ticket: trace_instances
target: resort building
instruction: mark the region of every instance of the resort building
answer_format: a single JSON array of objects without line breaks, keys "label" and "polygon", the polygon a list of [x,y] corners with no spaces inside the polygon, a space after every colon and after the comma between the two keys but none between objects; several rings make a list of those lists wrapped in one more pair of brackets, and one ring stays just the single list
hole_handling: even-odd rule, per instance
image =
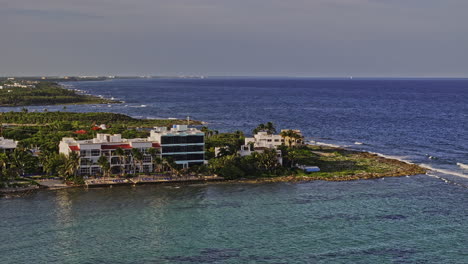
[{"label": "resort building", "polygon": [[[159,151],[161,147],[158,142],[143,138],[129,139],[122,138],[120,134],[111,135],[109,134],[97,134],[96,138],[89,140],[76,140],[72,138],[63,138],[59,145],[59,152],[68,155],[72,152],[78,153],[80,158],[80,165],[77,172],[81,175],[95,175],[101,173],[101,167],[98,163],[98,159],[102,156],[107,157],[110,164],[112,173],[128,173],[149,172],[153,171],[153,159],[148,150],[153,147]],[[133,157],[134,152],[133,149],[138,149],[142,154],[142,159],[138,160]],[[115,151],[119,148],[123,150],[123,155]]]},{"label": "resort building", "polygon": [[180,165],[184,168],[187,168],[193,165],[200,165],[205,163],[205,133],[195,128],[190,128],[186,125],[175,125],[169,129],[165,127],[157,127],[151,130],[148,140],[160,143],[161,149],[161,154],[163,159],[169,157],[173,159],[175,163]]},{"label": "resort building", "polygon": [[8,139],[3,138],[5,137],[0,137],[0,153],[7,153],[12,151],[17,148],[18,143],[19,142],[14,140]]},{"label": "resort building", "polygon": [[[122,138],[120,134],[97,134],[96,138],[88,140],[76,140],[73,138],[63,138],[59,145],[59,152],[68,155],[73,152],[79,153],[80,161],[80,165],[77,172],[81,175],[96,175],[101,173],[101,167],[98,163],[99,158],[103,156],[107,157],[113,174],[130,173],[150,172],[154,171],[153,157],[150,154],[149,149],[153,148],[157,150],[158,156],[163,159],[170,158],[177,164],[183,168],[187,168],[193,165],[205,164],[204,133],[194,128],[189,128],[185,125],[175,125],[170,129],[163,127],[157,127],[151,130],[149,138],[142,138],[128,139]],[[138,160],[134,157],[134,149],[138,149],[142,154],[142,158]],[[117,149],[122,149],[123,153],[118,154]]]}]

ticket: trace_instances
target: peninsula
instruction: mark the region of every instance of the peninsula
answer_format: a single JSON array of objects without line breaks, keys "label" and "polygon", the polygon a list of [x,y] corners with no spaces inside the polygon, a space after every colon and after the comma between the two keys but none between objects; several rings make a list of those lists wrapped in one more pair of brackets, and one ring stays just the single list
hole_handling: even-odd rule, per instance
[{"label": "peninsula", "polygon": [[55,82],[17,79],[13,78],[9,78],[0,82],[0,107],[25,106],[41,105],[84,104],[96,104],[119,103],[116,101],[102,98],[95,96],[79,93],[76,91],[64,88],[59,84]]},{"label": "peninsula", "polygon": [[7,192],[36,189],[40,186],[63,187],[131,185],[149,183],[172,183],[200,181],[230,181],[253,182],[304,181],[316,180],[337,181],[391,177],[422,174],[426,173],[425,169],[416,165],[382,157],[375,154],[325,146],[307,144],[299,130],[283,129],[278,134],[272,122],[261,124],[252,131],[253,137],[246,137],[242,131],[223,133],[200,126],[203,122],[197,121],[173,120],[149,120],[135,119],[121,114],[105,113],[77,113],[55,112],[40,113],[11,112],[2,114],[3,120],[9,122],[0,138],[0,184]]}]

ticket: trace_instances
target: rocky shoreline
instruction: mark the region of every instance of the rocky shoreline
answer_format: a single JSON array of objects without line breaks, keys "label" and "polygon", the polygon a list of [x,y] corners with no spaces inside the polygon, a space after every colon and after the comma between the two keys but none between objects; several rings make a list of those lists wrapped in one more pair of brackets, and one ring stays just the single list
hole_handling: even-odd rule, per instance
[{"label": "rocky shoreline", "polygon": [[[376,165],[384,165],[390,168],[389,170],[382,172],[363,172],[346,175],[342,175],[330,173],[329,175],[323,175],[315,173],[314,172],[306,175],[294,175],[273,177],[251,178],[246,178],[231,180],[225,179],[211,182],[206,180],[206,183],[216,184],[237,183],[249,183],[253,184],[266,183],[289,182],[300,182],[315,181],[319,180],[324,181],[348,181],[374,179],[389,177],[399,177],[426,174],[427,169],[417,165],[394,159],[383,157],[379,155],[371,153],[338,148],[326,147],[328,148],[321,148],[322,151],[332,151],[354,156],[361,159],[365,159],[373,161]],[[16,188],[0,189],[0,195],[17,194],[28,194],[43,189],[62,189],[60,188],[38,188],[37,186],[33,188]],[[85,186],[79,185],[74,186],[67,186],[63,188],[82,188]],[[178,183],[182,183],[182,181],[177,181]]]},{"label": "rocky shoreline", "polygon": [[307,175],[294,175],[274,177],[252,178],[248,178],[233,180],[227,180],[223,182],[255,183],[264,183],[287,182],[298,182],[315,181],[319,180],[324,181],[350,181],[359,180],[376,179],[390,177],[399,177],[421,175],[427,174],[428,170],[418,165],[394,159],[384,157],[377,154],[366,152],[344,149],[343,148],[327,147],[326,150],[331,150],[338,151],[342,153],[357,155],[358,157],[373,160],[374,162],[391,166],[391,170],[383,172],[363,172],[347,175],[332,175],[328,176],[316,175],[316,173],[312,173]]}]

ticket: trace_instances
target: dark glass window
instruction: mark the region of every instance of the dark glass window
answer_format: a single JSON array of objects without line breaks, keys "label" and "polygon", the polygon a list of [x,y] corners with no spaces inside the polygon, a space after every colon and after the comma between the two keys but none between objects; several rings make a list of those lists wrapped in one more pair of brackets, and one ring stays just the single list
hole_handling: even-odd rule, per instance
[{"label": "dark glass window", "polygon": [[204,141],[204,136],[196,136],[193,135],[189,136],[162,136],[161,141],[162,144],[177,144],[196,143],[203,143]]}]

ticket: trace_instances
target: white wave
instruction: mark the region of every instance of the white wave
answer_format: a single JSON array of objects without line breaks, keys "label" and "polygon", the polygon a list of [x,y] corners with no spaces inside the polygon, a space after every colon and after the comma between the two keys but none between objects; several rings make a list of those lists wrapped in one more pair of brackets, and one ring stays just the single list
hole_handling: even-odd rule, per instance
[{"label": "white wave", "polygon": [[368,152],[379,156],[384,158],[397,160],[403,162],[411,164],[416,164],[406,158],[409,158],[406,156],[399,156],[387,155],[375,152],[368,151]]},{"label": "white wave", "polygon": [[456,163],[458,166],[464,169],[468,169],[468,165],[466,164],[460,163]]},{"label": "white wave", "polygon": [[468,178],[468,175],[463,173],[460,173],[458,172],[445,169],[435,168],[430,165],[426,164],[420,164],[420,166],[427,169],[432,171],[441,173],[451,175],[460,177],[464,178]]},{"label": "white wave", "polygon": [[330,147],[341,148],[346,147],[344,146],[339,145],[335,144],[332,144],[326,143],[315,141],[313,145],[326,146]]},{"label": "white wave", "polygon": [[360,142],[356,142],[358,141],[354,142],[355,145],[363,145],[365,143]]}]

